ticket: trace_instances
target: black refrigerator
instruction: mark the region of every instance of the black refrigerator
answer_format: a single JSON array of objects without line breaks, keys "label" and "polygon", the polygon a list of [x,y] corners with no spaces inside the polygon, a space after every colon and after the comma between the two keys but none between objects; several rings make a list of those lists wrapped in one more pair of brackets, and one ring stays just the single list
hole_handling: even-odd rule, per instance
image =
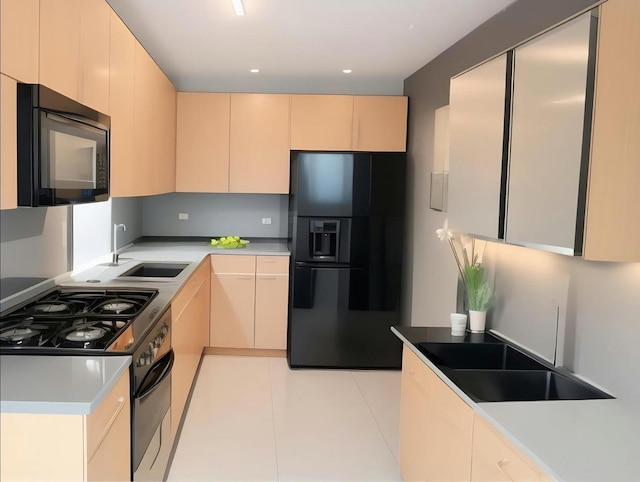
[{"label": "black refrigerator", "polygon": [[404,153],[336,153],[292,152],[289,216],[289,236],[291,244],[289,315],[287,356],[290,368],[392,369],[401,367],[402,343],[390,330],[390,326],[400,324],[401,285],[403,249],[406,161]]}]

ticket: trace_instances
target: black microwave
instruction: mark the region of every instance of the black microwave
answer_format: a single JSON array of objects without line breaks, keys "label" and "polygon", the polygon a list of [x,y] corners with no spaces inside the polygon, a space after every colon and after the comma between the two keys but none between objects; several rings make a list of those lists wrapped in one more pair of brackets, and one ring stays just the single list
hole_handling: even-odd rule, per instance
[{"label": "black microwave", "polygon": [[109,198],[110,160],[109,140],[110,117],[94,110],[41,85],[33,84],[18,84],[17,95],[17,123],[18,206],[50,206],[105,201]]}]

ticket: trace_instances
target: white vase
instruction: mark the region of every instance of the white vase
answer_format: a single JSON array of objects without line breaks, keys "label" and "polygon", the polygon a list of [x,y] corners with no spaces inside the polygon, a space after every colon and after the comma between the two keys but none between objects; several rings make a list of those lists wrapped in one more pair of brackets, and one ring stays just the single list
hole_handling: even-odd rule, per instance
[{"label": "white vase", "polygon": [[469,310],[469,317],[470,331],[474,333],[484,332],[486,323],[486,316],[487,312],[483,311]]}]

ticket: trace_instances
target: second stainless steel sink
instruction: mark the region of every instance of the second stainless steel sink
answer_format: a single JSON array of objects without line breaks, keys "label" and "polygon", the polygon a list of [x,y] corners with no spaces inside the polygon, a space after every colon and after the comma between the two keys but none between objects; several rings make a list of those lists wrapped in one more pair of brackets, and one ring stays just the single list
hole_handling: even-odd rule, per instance
[{"label": "second stainless steel sink", "polygon": [[553,400],[576,400],[613,398],[607,394],[585,383],[551,371],[523,370],[518,371],[504,370],[453,370],[445,372],[455,384],[472,399],[477,402],[530,401]]}]

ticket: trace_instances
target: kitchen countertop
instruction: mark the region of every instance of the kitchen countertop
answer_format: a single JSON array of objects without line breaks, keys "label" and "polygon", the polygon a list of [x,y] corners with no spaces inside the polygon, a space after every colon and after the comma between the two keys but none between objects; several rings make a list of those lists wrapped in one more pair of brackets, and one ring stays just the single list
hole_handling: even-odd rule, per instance
[{"label": "kitchen countertop", "polygon": [[131,356],[40,356],[6,355],[0,357],[0,413],[59,414],[88,414],[94,411],[131,363]]},{"label": "kitchen countertop", "polygon": [[[26,413],[86,414],[91,412],[111,389],[122,373],[131,363],[131,356],[112,356],[96,357],[51,355],[47,356],[6,355],[0,357],[0,411],[5,412]],[[58,277],[57,284],[62,287],[96,289],[133,288],[158,290],[158,294],[138,317],[154,318],[161,316],[185,282],[209,254],[235,255],[290,256],[286,241],[268,240],[252,240],[246,249],[220,249],[209,245],[207,240],[165,240],[157,238],[151,241],[143,240],[120,250],[120,262],[116,267],[108,263],[101,263],[74,274]],[[141,262],[187,263],[186,268],[175,278],[118,277]],[[14,306],[44,291],[40,286],[49,289],[55,286],[51,279],[12,297],[10,306]],[[146,335],[141,332],[140,339]]]},{"label": "kitchen countertop", "polygon": [[529,402],[496,402],[476,403],[465,394],[424,355],[416,347],[417,343],[426,341],[479,343],[483,334],[467,334],[464,338],[450,336],[450,328],[392,327],[392,331],[432,370],[457,394],[469,405],[488,420],[508,439],[550,476],[557,480],[586,482],[617,481],[630,481],[638,479],[638,457],[640,451],[640,418],[637,403],[624,399],[543,401]]}]

